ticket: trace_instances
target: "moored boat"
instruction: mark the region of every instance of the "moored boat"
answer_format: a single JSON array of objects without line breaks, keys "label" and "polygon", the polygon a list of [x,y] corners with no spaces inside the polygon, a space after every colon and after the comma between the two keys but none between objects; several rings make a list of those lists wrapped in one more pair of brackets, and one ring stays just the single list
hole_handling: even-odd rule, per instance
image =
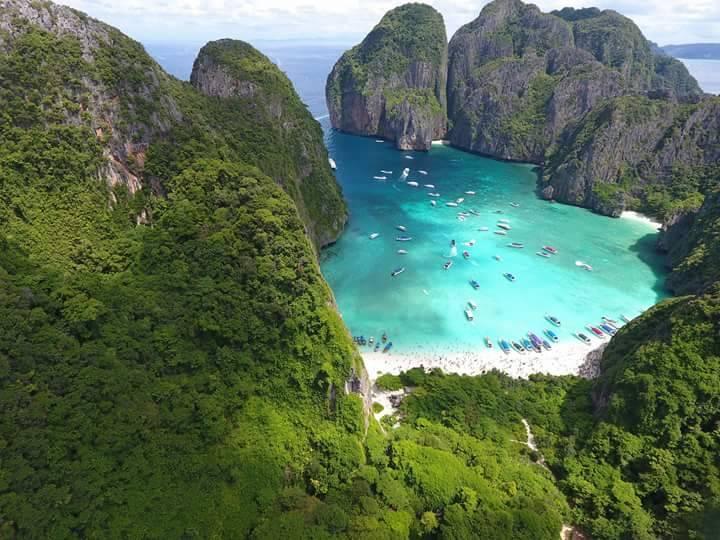
[{"label": "moored boat", "polygon": [[412,237],[408,236],[396,236],[395,240],[399,242],[404,242],[411,241],[412,239]]},{"label": "moored boat", "polygon": [[542,251],[539,251],[535,253],[537,255],[544,258],[550,258],[552,257],[548,254]]},{"label": "moored boat", "polygon": [[423,187],[431,189],[434,189],[435,187],[435,185],[433,184],[424,184]]},{"label": "moored boat", "polygon": [[507,232],[502,230],[498,230],[493,232],[497,235],[506,236],[507,234]]},{"label": "moored boat", "polygon": [[524,244],[519,242],[512,242],[506,246],[517,249],[521,249],[524,248]]},{"label": "moored boat", "polygon": [[559,342],[559,338],[556,333],[549,329],[545,329],[544,332],[546,336],[556,343]]},{"label": "moored boat", "polygon": [[505,223],[498,222],[497,225],[497,227],[508,231],[512,229],[513,228],[509,225]]},{"label": "moored boat", "polygon": [[329,165],[333,171],[337,169],[337,165],[333,158],[328,158]]},{"label": "moored boat", "polygon": [[473,196],[477,194],[476,193],[475,191],[465,191],[464,193],[467,195]]},{"label": "moored boat", "polygon": [[394,277],[404,272],[405,271],[405,267],[400,267],[391,272],[391,276]]},{"label": "moored boat", "polygon": [[494,255],[493,258],[497,261],[502,261],[502,258],[498,255]]},{"label": "moored boat", "polygon": [[587,345],[591,345],[592,343],[589,337],[583,333],[582,332],[578,332],[574,334],[578,339]]},{"label": "moored boat", "polygon": [[435,207],[437,204],[435,200],[432,200],[430,201],[431,205]]},{"label": "moored boat", "polygon": [[409,181],[408,180],[407,185],[413,187],[418,187],[419,185],[419,183],[414,181]]},{"label": "moored boat", "polygon": [[505,354],[509,354],[511,351],[511,347],[510,345],[505,339],[501,338],[498,342],[499,345],[501,349]]},{"label": "moored boat", "polygon": [[600,339],[605,339],[605,336],[603,332],[598,328],[592,325],[586,325],[586,328],[596,337]]},{"label": "moored boat", "polygon": [[478,231],[485,232],[489,231],[489,227],[480,227],[478,230]]},{"label": "moored boat", "polygon": [[373,179],[378,180],[385,180],[388,178],[385,176],[374,176]]},{"label": "moored boat", "polygon": [[380,233],[372,233],[369,235],[369,239],[373,240],[380,236]]},{"label": "moored boat", "polygon": [[430,192],[429,191],[428,196],[433,197],[440,197],[440,193]]},{"label": "moored boat", "polygon": [[464,310],[465,314],[466,317],[468,321],[473,321],[474,317],[473,313],[471,309],[468,308]]},{"label": "moored boat", "polygon": [[561,327],[561,321],[556,317],[555,316],[546,314],[545,317],[550,323],[557,327]]},{"label": "moored boat", "polygon": [[469,212],[474,215],[476,216],[480,216],[480,214],[477,210],[473,209],[469,209]]},{"label": "moored boat", "polygon": [[397,249],[397,253],[403,255],[408,253],[408,251],[403,249],[399,249],[398,251]]},{"label": "moored boat", "polygon": [[463,256],[466,260],[470,258],[470,253],[467,251],[463,251]]},{"label": "moored boat", "polygon": [[512,207],[516,208],[520,207],[520,204],[518,203],[513,202],[509,203]]},{"label": "moored boat", "polygon": [[475,245],[476,241],[474,239],[464,243],[465,246],[471,247]]},{"label": "moored boat", "polygon": [[526,338],[522,337],[522,344],[525,349],[529,352],[532,350],[539,353],[542,352],[542,349],[536,345]]},{"label": "moored boat", "polygon": [[486,347],[489,349],[491,349],[493,348],[493,344],[491,339],[490,338],[486,336],[484,339]]},{"label": "moored boat", "polygon": [[456,207],[459,205],[456,203],[452,202],[448,202],[447,201],[446,206],[451,207]]},{"label": "moored boat", "polygon": [[617,332],[618,331],[614,328],[605,323],[600,323],[599,327],[603,332],[610,336],[614,336]]},{"label": "moored boat", "polygon": [[509,273],[504,273],[503,276],[508,280],[511,282],[515,282],[516,281],[516,277],[513,274]]},{"label": "moored boat", "polygon": [[383,353],[386,353],[392,348],[393,344],[392,342],[388,342],[385,346],[383,350]]},{"label": "moored boat", "polygon": [[593,271],[593,270],[592,266],[582,261],[576,261],[576,266],[580,267],[586,270],[587,271]]},{"label": "moored boat", "polygon": [[632,320],[623,314],[621,314],[621,320],[623,320],[626,324],[630,322]]},{"label": "moored boat", "polygon": [[459,204],[463,203],[465,199],[461,197],[455,200],[456,203]]},{"label": "moored boat", "polygon": [[480,286],[479,282],[473,279],[474,280],[470,280],[470,282],[469,282],[473,288],[477,290],[478,288],[479,290]]},{"label": "moored boat", "polygon": [[468,303],[468,307],[469,305],[470,309],[475,310],[479,307],[478,306],[473,300],[469,300]]},{"label": "moored boat", "polygon": [[393,171],[389,170],[382,170],[380,171],[383,175],[384,174],[388,175],[393,173]]},{"label": "moored boat", "polygon": [[402,225],[399,225],[395,228],[403,232],[406,232],[407,228],[406,227]]},{"label": "moored boat", "polygon": [[555,248],[551,246],[543,246],[542,249],[547,252],[553,255],[557,254],[558,252],[559,251]]},{"label": "moored boat", "polygon": [[452,268],[453,263],[452,261],[448,261],[442,265],[444,270],[448,270],[451,266]]},{"label": "moored boat", "polygon": [[552,347],[550,343],[547,340],[543,339],[542,342],[542,346],[548,351],[552,349]]},{"label": "moored boat", "polygon": [[427,171],[423,170],[418,170],[419,173],[423,175],[427,175],[428,174]]},{"label": "moored boat", "polygon": [[525,354],[525,350],[522,345],[515,341],[511,341],[510,343],[512,348],[517,352],[521,354]]}]

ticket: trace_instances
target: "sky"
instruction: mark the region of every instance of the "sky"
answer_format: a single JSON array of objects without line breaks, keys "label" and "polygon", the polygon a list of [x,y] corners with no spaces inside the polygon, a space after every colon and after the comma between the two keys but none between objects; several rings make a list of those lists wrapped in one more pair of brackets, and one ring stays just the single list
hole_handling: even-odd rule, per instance
[{"label": "sky", "polygon": [[[341,44],[352,44],[360,41],[389,9],[406,2],[401,0],[78,0],[60,0],[60,2],[85,12],[118,28],[135,39],[147,43],[200,43],[224,37],[254,41],[297,39],[307,41],[323,41]],[[535,2],[544,12],[570,5],[574,7],[596,6],[602,9],[613,9],[633,19],[648,38],[660,44],[703,42],[720,42],[720,0],[542,0]],[[459,27],[475,18],[487,2],[483,0],[425,0],[443,14],[448,30],[448,38]]]}]

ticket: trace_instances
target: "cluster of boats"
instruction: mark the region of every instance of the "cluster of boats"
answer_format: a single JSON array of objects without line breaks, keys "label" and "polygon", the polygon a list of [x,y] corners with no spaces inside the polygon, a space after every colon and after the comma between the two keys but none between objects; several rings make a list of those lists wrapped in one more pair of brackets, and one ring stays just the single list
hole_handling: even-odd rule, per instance
[{"label": "cluster of boats", "polygon": [[[528,352],[532,352],[541,353],[552,349],[552,345],[548,339],[539,337],[534,332],[529,332],[524,336],[518,340],[507,340],[501,337],[498,341],[499,348],[507,355],[513,350],[521,354]],[[486,346],[492,349],[492,343],[488,337],[485,338]],[[556,337],[558,337],[550,330],[545,331]]]},{"label": "cluster of boats", "polygon": [[382,347],[382,352],[385,353],[389,352],[392,349],[393,345],[392,341],[389,341],[386,333],[383,333],[380,339],[376,341],[374,337],[372,336],[366,339],[364,336],[353,336],[353,341],[356,345],[361,346],[369,346],[374,348],[374,352],[378,352]]}]

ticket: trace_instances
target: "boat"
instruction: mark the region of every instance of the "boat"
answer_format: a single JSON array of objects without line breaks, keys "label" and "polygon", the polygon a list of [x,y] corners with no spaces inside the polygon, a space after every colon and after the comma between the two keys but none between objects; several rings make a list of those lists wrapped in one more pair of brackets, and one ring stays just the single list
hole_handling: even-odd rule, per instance
[{"label": "boat", "polygon": [[494,255],[493,258],[497,261],[502,261],[502,258],[498,255]]},{"label": "boat", "polygon": [[478,231],[485,232],[489,231],[489,227],[480,227],[478,230]]},{"label": "boat", "polygon": [[378,139],[376,139],[375,142],[378,143],[384,143],[384,140]]},{"label": "boat", "polygon": [[545,329],[544,332],[546,336],[556,343],[559,342],[559,338],[556,333],[549,329]]},{"label": "boat", "polygon": [[484,339],[486,347],[489,349],[491,349],[493,348],[493,344],[490,338],[486,336]]},{"label": "boat", "polygon": [[388,337],[386,333],[384,332],[381,338],[382,342],[385,343],[388,339]]},{"label": "boat", "polygon": [[475,191],[465,191],[464,193],[467,195],[473,196],[477,194],[476,193]]},{"label": "boat", "polygon": [[393,344],[392,342],[388,342],[386,346],[384,347],[383,352],[384,353],[386,353],[392,348]]},{"label": "boat", "polygon": [[506,340],[501,338],[498,342],[499,345],[501,349],[505,354],[509,354],[511,352],[511,348],[509,344]]},{"label": "boat", "polygon": [[407,182],[407,185],[413,187],[418,187],[419,185],[419,183],[414,181],[411,181]]},{"label": "boat", "polygon": [[408,168],[404,168],[402,172],[402,176],[405,177],[407,177],[409,175],[410,171],[410,169]]},{"label": "boat", "polygon": [[545,317],[550,323],[557,327],[561,327],[561,322],[557,317],[550,315],[545,314]]},{"label": "boat", "polygon": [[578,332],[574,334],[578,339],[587,345],[591,345],[592,342],[588,336],[581,332]]},{"label": "boat", "polygon": [[621,314],[621,318],[626,324],[630,322],[632,320],[623,314]]},{"label": "boat", "polygon": [[508,231],[512,229],[512,227],[506,223],[497,222],[497,227]]},{"label": "boat", "polygon": [[500,222],[505,223],[510,223],[509,219],[503,218],[501,218],[496,221]]},{"label": "boat", "polygon": [[328,158],[329,165],[333,171],[337,169],[337,165],[333,158]]},{"label": "boat", "polygon": [[576,266],[580,267],[588,271],[592,271],[594,269],[590,265],[582,261],[576,261]]},{"label": "boat", "polygon": [[473,279],[474,280],[470,280],[470,282],[469,282],[474,289],[479,289],[480,287],[480,286],[479,282]]},{"label": "boat", "polygon": [[542,249],[547,252],[553,255],[557,254],[558,252],[559,251],[555,248],[551,246],[543,246]]},{"label": "boat", "polygon": [[537,255],[544,258],[551,258],[551,256],[545,252],[541,251],[539,251],[535,253]]},{"label": "boat", "polygon": [[456,199],[456,201],[455,201],[457,204],[461,204],[465,199],[461,197],[461,198]]},{"label": "boat", "polygon": [[470,300],[468,302],[468,306],[473,310],[477,310],[478,306],[474,301]]},{"label": "boat", "polygon": [[391,273],[391,276],[394,277],[404,272],[405,271],[405,267],[400,267],[396,269]]},{"label": "boat", "polygon": [[462,215],[458,215],[457,217],[458,221],[465,221],[466,217]]},{"label": "boat", "polygon": [[617,329],[614,328],[610,326],[606,323],[600,323],[599,327],[603,332],[610,336],[614,336],[617,333]]},{"label": "boat", "polygon": [[543,339],[542,342],[541,341],[543,347],[548,351],[552,349],[552,347],[550,343],[546,340]]},{"label": "boat", "polygon": [[470,216],[469,215],[467,212],[461,211],[456,215],[461,216],[466,218]]},{"label": "boat", "polygon": [[596,337],[600,339],[604,339],[605,337],[604,333],[598,328],[592,325],[586,325],[586,328]]},{"label": "boat", "polygon": [[448,202],[447,201],[446,206],[451,207],[456,207],[459,205],[456,203],[452,202]]},{"label": "boat", "polygon": [[533,344],[535,344],[539,346],[542,344],[542,340],[535,334],[532,332],[528,332],[528,336]]},{"label": "boat", "polygon": [[431,189],[434,189],[435,187],[435,185],[433,184],[424,184],[423,187]]},{"label": "boat", "polygon": [[516,277],[513,274],[509,273],[504,273],[503,276],[508,280],[511,282],[515,282],[516,281]]},{"label": "boat", "polygon": [[495,213],[498,214],[502,214],[505,212],[502,210],[495,210],[494,214]]},{"label": "boat", "polygon": [[398,251],[397,249],[397,253],[403,255],[408,253],[408,251],[403,249],[399,249]]},{"label": "boat", "polygon": [[526,338],[521,338],[521,342],[526,351],[530,352],[531,350],[535,350],[535,352],[542,352],[541,349],[536,346],[530,341]]},{"label": "boat", "polygon": [[469,241],[464,243],[465,246],[472,247],[475,245],[476,241],[476,240],[472,239],[474,240]]},{"label": "boat", "polygon": [[525,354],[525,350],[522,345],[521,345],[515,341],[511,341],[510,343],[513,349],[517,352],[521,354]]},{"label": "boat", "polygon": [[395,240],[399,242],[404,242],[411,241],[412,239],[412,237],[408,236],[396,236]]},{"label": "boat", "polygon": [[519,242],[513,242],[509,244],[506,245],[509,247],[519,249],[524,248],[524,244]]},{"label": "boat", "polygon": [[405,157],[405,159],[413,160],[414,158],[414,157],[407,155],[403,157]]},{"label": "boat", "polygon": [[369,235],[369,239],[373,240],[380,236],[380,233],[373,233]]},{"label": "boat", "polygon": [[464,310],[466,317],[468,321],[471,321],[475,318],[471,309],[468,308]]},{"label": "boat", "polygon": [[507,234],[507,232],[500,230],[496,231],[494,231],[494,234],[504,236],[508,235]]},{"label": "boat", "polygon": [[387,177],[385,176],[374,176],[373,179],[378,180],[387,180]]},{"label": "boat", "polygon": [[440,194],[435,192],[430,192],[429,191],[428,196],[433,197],[440,197]]},{"label": "boat", "polygon": [[379,342],[375,344],[374,352],[378,352],[381,346],[381,345]]},{"label": "boat", "polygon": [[375,340],[373,336],[371,336],[368,340],[368,344],[371,345],[373,344]]},{"label": "boat", "polygon": [[509,203],[512,207],[516,208],[520,207],[520,204],[513,202]]},{"label": "boat", "polygon": [[480,214],[477,210],[473,209],[469,209],[469,212],[474,215],[476,216],[480,216]]},{"label": "boat", "polygon": [[470,258],[470,253],[467,251],[463,251],[463,256],[466,260]]},{"label": "boat", "polygon": [[428,173],[427,171],[423,170],[418,170],[419,173],[423,175],[427,175]]},{"label": "boat", "polygon": [[381,170],[380,172],[383,174],[389,175],[393,173],[393,171],[389,170]]},{"label": "boat", "polygon": [[406,227],[402,225],[399,225],[395,228],[403,232],[406,232]]},{"label": "boat", "polygon": [[601,319],[607,323],[615,327],[617,327],[619,323],[618,322],[618,321],[612,319],[606,316],[602,316]]},{"label": "boat", "polygon": [[452,261],[448,261],[442,265],[444,270],[448,270],[453,264],[453,262]]},{"label": "boat", "polygon": [[436,206],[437,204],[438,203],[434,200],[431,200],[430,202],[432,206]]}]

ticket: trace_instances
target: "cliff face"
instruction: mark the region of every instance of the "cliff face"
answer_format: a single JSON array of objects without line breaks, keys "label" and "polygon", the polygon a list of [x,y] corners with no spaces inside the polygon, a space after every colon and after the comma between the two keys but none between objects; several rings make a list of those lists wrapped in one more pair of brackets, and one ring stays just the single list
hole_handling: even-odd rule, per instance
[{"label": "cliff face", "polygon": [[[191,75],[191,84],[199,91],[213,99],[211,106],[222,108],[226,120],[272,136],[264,136],[268,144],[287,156],[290,167],[273,167],[258,161],[259,166],[275,179],[293,198],[312,238],[321,246],[334,241],[343,229],[347,216],[347,210],[339,187],[328,164],[328,157],[320,126],[311,116],[298,96],[286,75],[266,57],[250,45],[241,41],[226,39],[205,44],[196,58]],[[254,137],[248,131],[246,137]]]},{"label": "cliff face", "polygon": [[428,5],[408,4],[388,12],[362,43],[345,53],[336,64],[328,77],[326,95],[332,126],[343,131],[356,134],[378,136],[394,141],[398,149],[428,150],[433,139],[444,137],[446,129],[446,108],[447,40],[442,16]]}]

